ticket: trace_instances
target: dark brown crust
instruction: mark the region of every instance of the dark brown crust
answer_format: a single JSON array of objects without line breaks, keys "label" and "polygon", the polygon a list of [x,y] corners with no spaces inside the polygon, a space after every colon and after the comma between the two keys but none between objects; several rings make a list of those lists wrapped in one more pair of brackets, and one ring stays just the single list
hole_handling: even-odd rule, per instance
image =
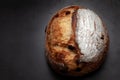
[{"label": "dark brown crust", "polygon": [[[53,69],[58,73],[65,75],[76,76],[82,76],[96,70],[97,69],[98,69],[104,60],[107,52],[108,50],[109,42],[109,38],[107,32],[106,35],[107,35],[106,42],[106,47],[104,48],[104,52],[101,53],[98,58],[97,61],[93,62],[80,62],[80,55],[82,55],[82,54],[79,49],[77,43],[75,41],[75,33],[74,33],[75,31],[77,18],[76,20],[76,13],[77,9],[82,8],[84,7],[74,6],[69,6],[71,7],[67,7],[59,11],[53,16],[48,25],[46,28],[46,54],[48,61],[48,62],[52,68]],[[51,37],[51,28],[55,25],[51,26],[53,24],[53,20],[54,20],[59,17],[63,17],[65,16],[72,17],[72,21],[71,23],[72,29],[73,31],[69,41],[66,43],[53,42],[50,37]],[[61,48],[68,48],[67,51],[63,49],[61,52],[59,52],[52,48],[55,46],[59,46]],[[57,37],[62,36],[62,34],[58,32],[60,32],[60,30],[59,25],[56,25],[55,31],[56,31],[60,34],[53,36],[57,38]],[[68,62],[66,60],[66,56],[68,56],[73,53],[75,54],[73,55],[75,55],[73,59]],[[73,65],[71,69],[71,65],[70,67],[69,64]],[[63,40],[62,42],[64,42]]]},{"label": "dark brown crust", "polygon": [[[58,53],[58,54],[56,53],[55,54],[57,54],[57,57],[55,57],[56,59],[55,59],[51,57],[51,53],[53,52],[51,50],[52,50],[50,46],[48,47],[48,45],[51,45],[48,43],[48,35],[50,31],[49,31],[50,30],[50,26],[49,25],[51,25],[53,20],[54,20],[54,18],[56,18],[56,15],[58,16],[59,13],[59,17],[62,17],[62,14],[64,14],[64,12],[66,12],[67,9],[74,9],[74,10],[77,10],[79,7],[78,6],[71,6],[71,7],[68,7],[61,10],[55,14],[55,16],[51,20],[47,28],[47,35],[46,35],[47,37],[46,37],[46,42],[47,44],[46,44],[47,53],[48,54],[47,57],[48,57],[49,62],[50,62],[51,66],[53,66],[54,69],[58,70],[58,73],[59,71],[67,71],[66,69],[67,69],[66,63],[63,61],[63,59],[61,59],[61,56],[64,58],[66,56],[67,53],[65,51],[62,51],[62,53]],[[73,47],[75,45],[74,38],[73,37],[74,35],[71,35],[71,39],[68,42],[67,44],[59,44],[59,46],[61,46],[61,47],[69,47],[69,46],[72,46]],[[64,67],[60,66],[64,64]],[[74,50],[72,50],[74,52]],[[62,53],[64,53],[63,55]],[[58,44],[55,44],[58,45]],[[76,52],[76,49],[75,52]],[[58,54],[60,54],[58,55]],[[72,23],[71,24],[72,24]],[[60,35],[59,35],[60,36]],[[54,52],[54,51],[53,51]],[[60,55],[61,54],[61,55]],[[60,60],[61,59],[61,60]]]}]

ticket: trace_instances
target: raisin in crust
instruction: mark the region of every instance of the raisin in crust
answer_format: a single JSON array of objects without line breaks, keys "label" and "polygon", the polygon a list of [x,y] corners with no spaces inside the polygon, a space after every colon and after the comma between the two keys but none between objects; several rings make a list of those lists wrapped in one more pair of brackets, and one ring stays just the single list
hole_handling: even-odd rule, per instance
[{"label": "raisin in crust", "polygon": [[99,17],[92,11],[83,7],[75,6],[69,6],[58,11],[52,18],[47,26],[45,31],[46,35],[46,56],[48,60],[48,62],[52,68],[53,69],[58,73],[65,75],[76,76],[82,76],[98,69],[102,63],[105,57],[108,50],[109,40],[109,39],[106,27],[105,26]]}]

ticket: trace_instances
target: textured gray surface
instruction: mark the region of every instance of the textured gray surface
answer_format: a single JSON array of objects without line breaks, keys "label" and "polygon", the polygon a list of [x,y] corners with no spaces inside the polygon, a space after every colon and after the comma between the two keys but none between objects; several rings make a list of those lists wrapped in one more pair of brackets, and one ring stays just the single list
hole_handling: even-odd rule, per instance
[{"label": "textured gray surface", "polygon": [[[0,80],[64,80],[68,79],[71,80],[81,80],[79,79],[86,80],[120,80],[120,60],[119,62],[120,56],[120,27],[120,1],[118,0],[44,0],[38,1],[40,0],[30,1],[24,1],[18,0],[17,2],[15,1],[9,1],[1,2],[0,5],[0,41]],[[56,74],[49,68],[46,62],[44,51],[44,42],[45,35],[44,30],[48,22],[53,14],[58,10],[64,7],[70,5],[77,5],[86,7],[96,12],[103,20],[106,24],[107,28],[109,32],[110,40],[110,46],[107,58],[106,58],[105,62],[101,68],[97,71],[96,72],[85,77],[79,78],[64,77]]]}]

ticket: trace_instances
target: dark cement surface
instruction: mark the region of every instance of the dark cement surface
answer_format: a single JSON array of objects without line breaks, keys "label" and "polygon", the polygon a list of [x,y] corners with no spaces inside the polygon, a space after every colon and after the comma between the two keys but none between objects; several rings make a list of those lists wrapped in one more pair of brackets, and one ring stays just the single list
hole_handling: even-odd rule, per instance
[{"label": "dark cement surface", "polygon": [[[8,0],[10,1],[5,0],[4,2],[0,1],[0,54],[0,80],[120,80],[120,0],[36,0],[32,1],[14,0]],[[87,76],[81,78],[79,77],[75,78],[69,77],[65,77],[55,74],[48,66],[46,62],[44,51],[45,44],[45,35],[44,31],[47,24],[53,14],[60,9],[64,7],[70,5],[77,5],[86,7],[96,12],[102,19],[106,24],[107,28],[109,32],[110,40],[110,45],[108,54],[106,59],[104,63],[101,68],[97,71]]]}]

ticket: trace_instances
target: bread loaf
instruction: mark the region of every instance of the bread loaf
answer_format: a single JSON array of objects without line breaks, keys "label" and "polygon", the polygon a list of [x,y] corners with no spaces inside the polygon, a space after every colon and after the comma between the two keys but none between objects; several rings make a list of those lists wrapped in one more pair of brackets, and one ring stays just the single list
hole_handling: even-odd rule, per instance
[{"label": "bread loaf", "polygon": [[75,6],[68,6],[70,7],[66,7],[58,11],[51,19],[49,23],[46,28],[45,32],[46,36],[46,44],[45,42],[46,48],[46,57],[48,60],[48,62],[52,68],[52,69],[58,73],[65,75],[76,76],[82,76],[98,69],[102,63],[107,53],[109,44],[109,40],[108,33],[106,27],[99,16],[96,13],[89,9],[83,7]]}]

